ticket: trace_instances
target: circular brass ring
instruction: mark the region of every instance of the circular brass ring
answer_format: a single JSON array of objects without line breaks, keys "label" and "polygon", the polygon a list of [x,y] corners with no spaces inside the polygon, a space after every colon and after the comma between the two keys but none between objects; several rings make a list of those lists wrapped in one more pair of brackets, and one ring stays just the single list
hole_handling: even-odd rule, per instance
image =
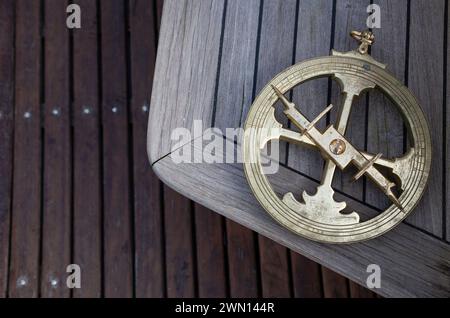
[{"label": "circular brass ring", "polygon": [[[316,241],[332,243],[348,243],[366,240],[376,237],[390,230],[402,221],[414,208],[423,194],[429,174],[431,162],[431,138],[425,118],[420,106],[408,88],[381,67],[371,63],[369,68],[367,62],[359,59],[346,56],[330,56],[306,60],[287,69],[278,75],[264,87],[254,102],[249,112],[245,125],[245,130],[252,128],[253,132],[249,134],[244,134],[243,145],[244,170],[251,189],[262,206],[276,221],[288,229],[299,235]],[[285,204],[274,191],[262,169],[260,158],[260,145],[264,136],[263,129],[272,128],[274,121],[274,105],[278,99],[270,85],[276,86],[284,93],[305,82],[316,78],[332,76],[336,74],[343,74],[367,80],[375,83],[377,88],[389,97],[398,108],[406,124],[414,149],[414,155],[411,161],[412,166],[407,176],[400,199],[403,205],[403,210],[393,205],[372,219],[360,223],[348,225],[335,225],[316,222],[305,217]]]}]

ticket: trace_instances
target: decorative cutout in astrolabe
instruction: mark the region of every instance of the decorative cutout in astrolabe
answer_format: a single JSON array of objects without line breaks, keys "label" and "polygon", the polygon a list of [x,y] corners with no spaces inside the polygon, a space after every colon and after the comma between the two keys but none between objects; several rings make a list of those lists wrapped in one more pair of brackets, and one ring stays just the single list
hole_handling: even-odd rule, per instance
[{"label": "decorative cutout in astrolabe", "polygon": [[[412,94],[405,86],[386,71],[386,66],[372,58],[368,53],[368,49],[375,39],[370,31],[358,32],[354,31],[350,34],[361,43],[355,51],[341,53],[333,50],[331,56],[311,59],[292,66],[278,75],[267,84],[253,103],[246,121],[243,145],[244,168],[248,182],[254,194],[262,206],[276,221],[297,234],[317,241],[335,243],[348,243],[370,239],[387,232],[403,220],[413,209],[421,198],[428,178],[431,161],[431,142],[428,127],[421,108]],[[381,154],[365,152],[355,146],[345,136],[353,101],[363,91],[377,88],[391,99],[400,112],[408,130],[410,148],[405,154],[397,158],[386,158]],[[276,139],[314,148],[320,152],[325,161],[322,177],[315,193],[302,192],[302,199],[298,200],[293,193],[278,195],[273,189],[263,170],[261,162],[261,152],[269,141]],[[360,220],[360,213],[344,202],[336,202],[332,182],[336,169],[343,170],[349,166],[355,166],[358,171],[354,177],[355,181],[364,175],[384,193],[391,204],[388,208],[369,220],[364,221]],[[342,104],[337,111],[337,120],[323,131],[317,128],[316,123],[324,117],[333,106],[327,107],[311,121],[303,115],[301,105],[296,105],[287,99],[286,94],[296,86],[312,79],[331,76],[339,83],[343,98]],[[300,130],[295,131],[282,126],[275,117],[275,108],[278,101],[282,103],[285,117]]]}]

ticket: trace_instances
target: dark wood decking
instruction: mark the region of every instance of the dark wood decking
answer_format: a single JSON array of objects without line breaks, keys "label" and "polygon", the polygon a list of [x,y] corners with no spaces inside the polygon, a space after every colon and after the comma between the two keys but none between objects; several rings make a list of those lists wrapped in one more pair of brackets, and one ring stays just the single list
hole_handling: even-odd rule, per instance
[{"label": "dark wood decking", "polygon": [[[373,293],[268,239],[261,236],[185,198],[162,184],[151,171],[146,152],[146,133],[162,1],[134,0],[77,0],[82,10],[82,26],[80,30],[70,31],[65,26],[67,1],[59,0],[1,0],[0,5],[0,297],[226,297],[375,297]],[[72,262],[82,267],[82,288],[71,291],[65,287],[66,266]]]}]

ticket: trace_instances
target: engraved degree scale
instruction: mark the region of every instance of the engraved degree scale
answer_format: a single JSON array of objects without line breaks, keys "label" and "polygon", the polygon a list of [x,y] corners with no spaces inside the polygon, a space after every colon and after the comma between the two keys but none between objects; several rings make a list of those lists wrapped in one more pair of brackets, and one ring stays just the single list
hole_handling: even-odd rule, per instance
[{"label": "engraved degree scale", "polygon": [[[422,196],[428,178],[431,162],[431,140],[427,124],[420,106],[410,91],[387,71],[385,65],[373,59],[368,53],[369,46],[374,43],[374,35],[369,31],[358,32],[354,30],[350,35],[361,43],[355,51],[341,53],[333,50],[331,56],[312,59],[297,64],[280,73],[265,86],[253,104],[246,120],[243,144],[244,168],[247,179],[254,194],[263,207],[276,221],[297,234],[317,241],[333,243],[348,243],[371,239],[388,231],[398,224],[411,212]],[[345,136],[353,101],[363,91],[377,88],[391,99],[401,113],[407,128],[411,146],[405,154],[398,158],[384,158],[382,154],[371,154],[356,148]],[[314,148],[320,152],[325,161],[321,182],[314,194],[303,191],[302,201],[297,200],[292,193],[286,193],[281,197],[273,190],[261,164],[261,151],[269,141],[276,139]],[[365,175],[389,198],[391,205],[377,216],[367,221],[360,221],[359,212],[341,213],[346,207],[346,202],[335,202],[332,185],[333,177],[337,168],[342,170],[352,165],[358,169],[354,181]],[[294,105],[284,95],[296,86],[312,79],[331,76],[340,84],[343,100],[335,122],[322,131],[314,126],[333,108],[331,104],[310,121],[302,112],[301,105]],[[285,117],[298,128],[299,132],[284,128],[275,118],[275,105],[279,100],[283,104]],[[387,169],[391,174],[383,173]]]}]

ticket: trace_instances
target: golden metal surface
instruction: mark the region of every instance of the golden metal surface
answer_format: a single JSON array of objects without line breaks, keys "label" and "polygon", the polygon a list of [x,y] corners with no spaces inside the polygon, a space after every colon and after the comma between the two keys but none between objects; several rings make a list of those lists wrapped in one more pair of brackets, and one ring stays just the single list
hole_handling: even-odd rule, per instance
[{"label": "golden metal surface", "polygon": [[[257,199],[269,214],[281,224],[296,233],[316,241],[335,243],[348,243],[370,239],[386,232],[402,221],[413,209],[423,193],[429,173],[431,161],[431,144],[429,130],[420,106],[409,90],[385,70],[385,65],[373,59],[368,53],[368,48],[374,41],[374,35],[368,31],[359,32],[354,31],[350,34],[361,43],[357,50],[344,53],[333,51],[331,56],[308,60],[295,65],[276,76],[261,92],[252,105],[245,124],[245,130],[252,129],[252,133],[244,135],[243,146],[244,168],[248,182]],[[362,91],[375,88],[379,89],[392,100],[401,113],[406,124],[412,147],[401,158],[383,158],[381,154],[371,154],[357,149],[345,136],[353,101]],[[281,198],[274,192],[262,168],[260,156],[260,152],[270,140],[278,139],[319,150],[326,162],[321,181],[315,194],[302,193],[303,202],[298,201],[292,193],[287,193]],[[342,170],[351,164],[360,171],[355,175],[355,181],[364,175],[384,193],[393,204],[373,219],[361,222],[359,212],[342,213],[348,204],[334,201],[332,183],[336,167]],[[343,97],[343,101],[334,124],[321,131],[314,126],[331,110],[332,104],[325,109],[311,122],[303,114],[300,107],[289,101],[284,95],[296,86],[314,78],[331,76],[339,83]],[[274,108],[278,99],[283,103],[285,116],[301,131],[297,132],[284,128],[275,118]],[[380,167],[389,169],[396,178],[391,180],[381,172]]]},{"label": "golden metal surface", "polygon": [[345,152],[346,146],[345,142],[343,140],[339,139],[335,139],[333,140],[332,140],[329,146],[331,152],[336,155],[340,155]]},{"label": "golden metal surface", "polygon": [[359,53],[363,54],[367,54],[368,52],[369,46],[373,44],[374,42],[374,35],[369,31],[368,30],[361,32],[357,31],[353,31],[351,32],[351,36],[355,39],[361,42],[361,43],[358,49]]}]

